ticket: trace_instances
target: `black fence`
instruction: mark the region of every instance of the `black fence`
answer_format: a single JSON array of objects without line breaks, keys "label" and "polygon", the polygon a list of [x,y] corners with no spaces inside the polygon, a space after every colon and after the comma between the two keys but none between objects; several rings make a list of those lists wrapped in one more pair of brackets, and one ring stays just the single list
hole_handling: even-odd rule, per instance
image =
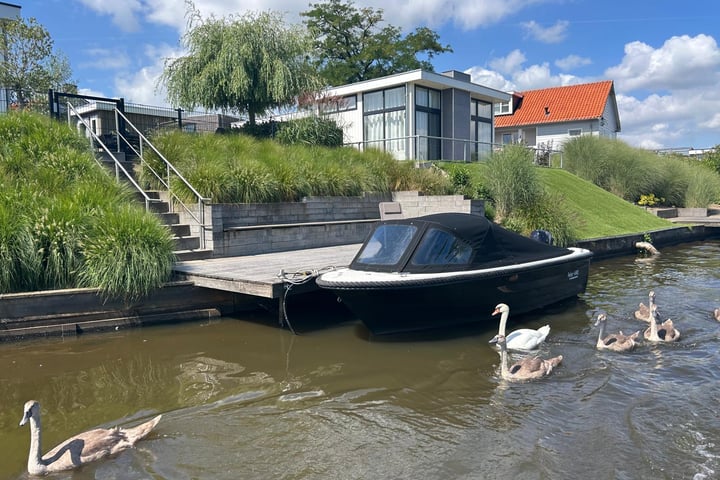
[{"label": "black fence", "polygon": [[0,114],[16,110],[28,110],[52,116],[58,119],[72,123],[80,130],[86,128],[79,118],[68,117],[68,103],[72,104],[74,109],[100,138],[108,141],[108,146],[117,144],[117,132],[130,138],[137,135],[133,129],[127,129],[122,117],[115,114],[115,109],[121,112],[144,136],[148,137],[159,130],[168,129],[180,129],[191,132],[214,132],[228,130],[243,123],[240,117],[218,113],[191,111],[166,107],[160,107],[126,102],[121,98],[108,98],[49,90],[44,92],[30,91],[18,91],[0,87]]}]

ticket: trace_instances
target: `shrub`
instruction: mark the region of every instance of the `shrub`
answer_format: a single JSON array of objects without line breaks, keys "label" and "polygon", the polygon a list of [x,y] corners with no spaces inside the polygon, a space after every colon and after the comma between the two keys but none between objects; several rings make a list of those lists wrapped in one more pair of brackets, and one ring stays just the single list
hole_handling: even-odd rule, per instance
[{"label": "shrub", "polygon": [[285,122],[281,125],[276,135],[276,139],[282,144],[303,144],[314,146],[339,147],[343,145],[343,130],[332,120],[325,117],[311,116]]}]

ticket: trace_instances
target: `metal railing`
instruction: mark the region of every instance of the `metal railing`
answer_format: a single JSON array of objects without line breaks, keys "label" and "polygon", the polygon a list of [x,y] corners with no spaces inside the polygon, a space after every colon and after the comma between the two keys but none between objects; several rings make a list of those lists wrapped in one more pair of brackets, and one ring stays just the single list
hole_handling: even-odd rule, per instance
[{"label": "metal railing", "polygon": [[[113,161],[115,172],[116,180],[120,180],[122,175],[144,199],[146,210],[150,210],[150,204],[157,200],[151,198],[124,167],[113,152],[110,150],[100,138],[91,128],[87,121],[79,115],[72,104],[68,103],[67,108],[68,123],[72,122],[72,117],[74,114],[83,125],[86,132],[90,134],[90,139],[104,151]],[[101,161],[96,157],[94,157],[97,163],[104,168]]]},{"label": "metal railing", "polygon": [[[117,132],[118,145],[121,145],[121,141],[130,148],[140,160],[142,166],[150,172],[165,189],[169,196],[172,211],[176,211],[175,205],[179,205],[193,220],[199,227],[200,245],[203,250],[206,246],[206,231],[208,227],[205,222],[205,206],[211,199],[200,194],[184,177],[145,136],[142,132],[133,125],[123,113],[115,108],[116,126],[120,118],[125,122],[125,126],[134,132],[139,140],[139,144],[137,148],[124,136]],[[174,177],[195,197],[198,211],[196,215],[172,189],[172,181]],[[143,157],[144,146],[149,147],[160,160],[165,168],[164,176],[157,172]]]},{"label": "metal railing", "polygon": [[[351,146],[363,151],[369,148],[373,148],[391,153],[397,160],[413,160],[417,162],[442,161],[451,162],[474,162],[486,160],[493,153],[501,150],[507,145],[456,138],[422,135],[412,135],[373,140],[345,143],[344,146]],[[562,151],[552,149],[542,145],[536,146],[526,146],[533,154],[534,164],[541,166],[552,166],[552,156],[559,156],[560,167],[562,164]]]},{"label": "metal railing", "polygon": [[[199,229],[200,248],[206,249],[206,231],[209,227],[205,222],[205,205],[210,202],[210,198],[203,197],[159,151],[119,110],[115,108],[116,126],[120,116],[125,122],[125,127],[131,129],[138,137],[137,149],[129,140],[126,135],[122,135],[119,131],[115,132],[118,147],[117,152],[113,152],[100,137],[96,134],[88,123],[71,103],[67,103],[67,113],[68,123],[72,124],[74,116],[83,125],[92,142],[108,155],[112,159],[117,180],[125,179],[144,198],[146,210],[150,210],[150,203],[159,203],[163,200],[151,198],[121,163],[116,154],[120,152],[122,144],[127,146],[140,160],[142,166],[153,175],[168,194],[171,211],[177,211],[174,206],[179,205],[190,217]],[[177,178],[185,188],[193,194],[197,200],[198,210],[197,214],[183,202],[181,198],[174,193],[171,187],[173,178]],[[165,168],[164,176],[157,172],[144,158],[143,153],[146,147],[151,149],[161,160]],[[95,159],[102,166],[101,160]]]}]

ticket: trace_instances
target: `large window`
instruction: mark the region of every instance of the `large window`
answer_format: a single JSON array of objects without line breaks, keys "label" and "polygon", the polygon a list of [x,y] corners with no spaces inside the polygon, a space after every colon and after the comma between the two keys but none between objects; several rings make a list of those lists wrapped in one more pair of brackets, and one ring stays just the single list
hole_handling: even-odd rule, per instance
[{"label": "large window", "polygon": [[356,95],[349,95],[343,97],[337,98],[333,98],[325,100],[321,105],[321,110],[323,114],[337,113],[351,110],[355,110],[357,107],[357,100]]},{"label": "large window", "polygon": [[492,104],[480,101],[472,98],[471,103],[470,134],[474,143],[473,152],[477,158],[483,158],[491,152],[492,146]]},{"label": "large window", "polygon": [[398,159],[406,159],[407,153],[406,144],[407,140],[406,125],[406,103],[405,86],[363,94],[364,134],[364,139],[367,147],[385,150],[391,153]]},{"label": "large window", "polygon": [[441,99],[441,95],[439,91],[417,86],[415,92],[415,107],[416,111],[415,118],[415,132],[417,140],[416,147],[416,160],[435,160],[440,159],[441,151],[441,144],[440,140],[441,132],[440,111]]}]

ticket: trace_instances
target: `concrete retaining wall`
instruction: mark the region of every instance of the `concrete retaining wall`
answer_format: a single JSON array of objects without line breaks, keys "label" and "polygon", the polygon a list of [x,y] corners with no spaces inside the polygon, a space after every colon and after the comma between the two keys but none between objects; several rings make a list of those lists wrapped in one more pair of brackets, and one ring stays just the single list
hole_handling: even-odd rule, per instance
[{"label": "concrete retaining wall", "polygon": [[585,240],[577,242],[576,246],[582,247],[593,251],[595,260],[612,256],[635,255],[639,251],[635,243],[649,240],[652,245],[659,249],[663,247],[720,237],[720,227],[704,226],[684,226],[673,228],[648,232],[647,234],[639,234],[609,237]]},{"label": "concrete retaining wall", "polygon": [[22,293],[0,295],[0,341],[17,340],[41,336],[74,335],[85,332],[109,330],[172,322],[193,321],[222,316],[250,307],[248,299],[236,294],[196,287],[190,282],[174,282],[166,285],[142,301],[128,302],[102,298],[96,289],[71,289]]},{"label": "concrete retaining wall", "polygon": [[[361,243],[371,230],[373,223],[380,219],[379,203],[391,201],[400,202],[404,218],[442,212],[460,212],[484,215],[484,202],[480,200],[467,200],[461,195],[425,196],[415,191],[405,192],[396,192],[391,195],[366,195],[359,197],[309,197],[300,202],[258,204],[213,204],[205,207],[205,218],[211,221],[211,227],[206,233],[206,248],[211,249],[213,258],[248,255]],[[181,214],[179,223],[192,223],[188,217]]]}]

